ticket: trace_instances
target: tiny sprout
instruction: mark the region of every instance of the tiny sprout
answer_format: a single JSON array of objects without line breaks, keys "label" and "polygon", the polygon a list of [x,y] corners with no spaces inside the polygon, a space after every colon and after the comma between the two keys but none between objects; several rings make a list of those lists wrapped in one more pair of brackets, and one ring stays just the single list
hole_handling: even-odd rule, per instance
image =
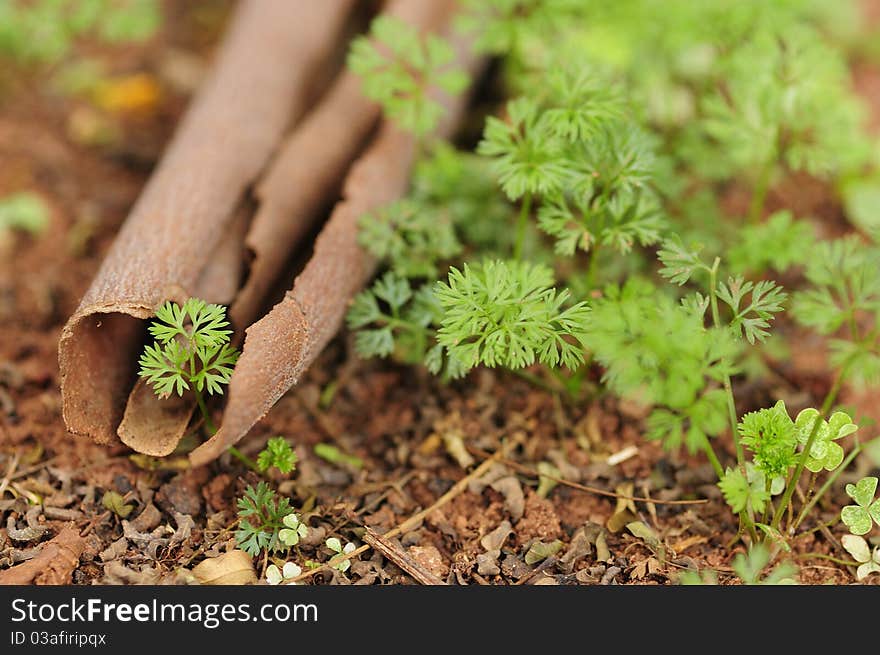
[{"label": "tiny sprout", "polygon": [[299,515],[295,513],[290,513],[283,518],[282,522],[286,527],[279,530],[279,538],[282,543],[290,547],[297,545],[301,540],[307,536],[309,530],[307,525],[300,521]]},{"label": "tiny sprout", "polygon": [[[341,555],[346,555],[352,553],[356,548],[355,544],[349,542],[343,547],[340,540],[335,537],[331,537],[326,540],[325,544],[329,549],[335,553],[334,557]],[[331,566],[343,573],[347,571],[350,567],[350,560],[346,559]]]},{"label": "tiny sprout", "polygon": [[292,580],[302,574],[302,570],[300,566],[293,562],[285,562],[280,570],[275,564],[268,565],[266,572],[266,580],[268,584],[275,585]]}]

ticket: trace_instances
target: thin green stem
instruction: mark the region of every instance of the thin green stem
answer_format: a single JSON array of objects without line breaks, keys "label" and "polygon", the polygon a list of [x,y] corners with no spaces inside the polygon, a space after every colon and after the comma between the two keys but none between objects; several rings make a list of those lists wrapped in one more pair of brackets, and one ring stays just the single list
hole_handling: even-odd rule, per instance
[{"label": "thin green stem", "polygon": [[198,406],[205,422],[205,427],[212,436],[216,433],[216,428],[211,418],[206,405],[203,394],[199,391],[195,389],[195,394]]},{"label": "thin green stem", "polygon": [[590,252],[590,258],[588,268],[588,289],[595,289],[597,274],[598,276],[599,249],[598,243],[595,243]]},{"label": "thin green stem", "polygon": [[855,458],[861,450],[861,446],[857,441],[854,448],[829,478],[825,482],[807,504],[805,504],[793,525],[792,532],[796,531],[803,521],[809,512],[835,482],[840,475],[849,465]]},{"label": "thin green stem", "polygon": [[252,470],[259,472],[259,468],[255,462],[233,446],[228,447],[228,452],[235,458],[242,462],[246,466]]},{"label": "thin green stem", "polygon": [[703,449],[718,478],[720,479],[724,476],[724,472],[719,460],[712,446],[708,437],[704,439]]},{"label": "thin green stem", "polygon": [[[725,373],[722,381],[725,392],[728,415],[733,442],[735,447],[738,466],[742,474],[746,476],[744,449],[740,441],[737,426],[738,422],[734,396],[730,376]],[[717,278],[721,260],[717,256],[709,270],[709,294],[713,323],[717,330],[722,328],[717,296]],[[744,510],[739,513],[740,521],[749,531],[754,542],[758,541],[758,535],[751,510]],[[722,472],[719,479],[723,476]]]},{"label": "thin green stem", "polygon": [[[725,373],[722,381],[725,392],[728,415],[734,445],[736,450],[737,462],[743,474],[745,475],[745,461],[744,450],[740,440],[737,428],[738,422],[734,396],[730,376]],[[710,280],[709,285],[709,294],[713,323],[716,328],[722,328],[717,296],[717,277],[720,264],[720,258],[716,257],[712,267],[709,271]]]},{"label": "thin green stem", "polygon": [[814,422],[812,429],[797,462],[794,472],[788,482],[781,501],[773,517],[772,526],[778,530],[785,510],[788,506],[804,468],[806,461],[821,425],[834,403],[843,383],[849,365],[847,361],[822,403],[822,407]]},{"label": "thin green stem", "polygon": [[514,244],[513,258],[517,260],[521,259],[523,252],[529,217],[531,212],[532,197],[532,193],[526,193],[523,200],[518,220],[515,245]]},{"label": "thin green stem", "polygon": [[860,564],[857,562],[840,559],[832,556],[820,553],[802,553],[795,556],[799,559],[821,559],[830,561],[841,565],[857,567]]}]

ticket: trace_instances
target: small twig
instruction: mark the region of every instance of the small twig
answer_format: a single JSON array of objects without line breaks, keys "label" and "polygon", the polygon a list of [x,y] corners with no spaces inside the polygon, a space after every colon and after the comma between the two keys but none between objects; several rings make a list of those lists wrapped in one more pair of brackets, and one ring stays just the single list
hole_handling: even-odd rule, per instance
[{"label": "small twig", "polygon": [[514,586],[523,585],[527,583],[543,572],[548,569],[557,562],[557,558],[554,556],[549,556],[541,562],[538,566],[514,583]]},{"label": "small twig", "polygon": [[[694,505],[709,503],[708,499],[690,500],[661,500],[648,497],[632,496],[616,493],[570,481],[534,470],[509,459],[501,457],[497,461],[525,475],[535,478],[543,477],[562,485],[586,492],[602,496],[648,503],[656,505]],[[465,447],[470,453],[483,458],[495,456],[480,449],[470,446]]]},{"label": "small twig", "polygon": [[15,452],[12,457],[6,474],[0,483],[0,497],[1,497],[12,480],[20,459],[20,453]]},{"label": "small twig", "polygon": [[[478,478],[488,471],[491,465],[502,459],[513,443],[503,444],[495,454],[490,456],[471,472],[460,480],[429,507],[415,514],[384,535],[385,539],[390,539],[410,530],[417,525],[427,516],[449,502],[464,491],[472,480]],[[337,555],[318,567],[309,570],[282,584],[299,582],[327,570],[344,561],[349,560],[365,552],[371,548],[370,544],[365,544],[349,553],[344,553]]]},{"label": "small twig", "polygon": [[39,471],[53,463],[59,458],[56,456],[42,462],[17,471],[8,478],[11,482],[31,474]]},{"label": "small twig", "polygon": [[415,560],[395,543],[386,537],[375,532],[368,527],[362,539],[370,546],[399,567],[421,584],[426,585],[445,585],[444,581],[418,564]]}]

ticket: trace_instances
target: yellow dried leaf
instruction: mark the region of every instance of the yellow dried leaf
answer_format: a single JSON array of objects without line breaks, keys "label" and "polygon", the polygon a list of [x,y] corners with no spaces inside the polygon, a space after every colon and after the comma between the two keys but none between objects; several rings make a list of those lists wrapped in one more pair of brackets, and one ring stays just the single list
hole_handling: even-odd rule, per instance
[{"label": "yellow dried leaf", "polygon": [[192,573],[201,584],[208,585],[237,585],[252,584],[256,582],[257,578],[251,557],[241,550],[236,549],[214,558],[204,560],[192,569]]},{"label": "yellow dried leaf", "polygon": [[98,107],[112,113],[147,113],[155,110],[161,99],[161,90],[159,84],[155,78],[145,73],[139,73],[107,81],[100,85],[95,94],[95,102]]}]

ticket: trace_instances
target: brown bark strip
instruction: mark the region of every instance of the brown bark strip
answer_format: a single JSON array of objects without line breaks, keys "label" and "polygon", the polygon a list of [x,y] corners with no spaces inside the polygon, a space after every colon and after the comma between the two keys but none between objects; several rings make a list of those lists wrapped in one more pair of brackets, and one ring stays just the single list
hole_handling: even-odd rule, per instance
[{"label": "brown bark strip", "polygon": [[66,527],[60,531],[58,535],[43,545],[38,555],[32,559],[4,571],[0,571],[0,585],[24,585],[34,583],[40,585],[62,585],[71,583],[72,573],[77,567],[85,546],[85,541],[74,527]]},{"label": "brown bark strip", "polygon": [[[317,240],[312,257],[284,299],[265,316],[248,328],[242,354],[237,364],[228,388],[228,402],[221,427],[215,436],[190,454],[191,461],[195,467],[209,462],[243,437],[251,428],[298,379],[341,326],[350,300],[369,280],[375,269],[375,261],[357,244],[357,222],[362,215],[401,197],[406,191],[416,148],[415,139],[386,121],[370,147],[351,169],[343,191],[343,199],[336,207]],[[459,121],[466,105],[466,97],[442,98],[447,110],[438,132],[439,136],[448,136]],[[467,43],[454,39],[459,64],[471,72],[476,72],[483,63],[471,53]]]},{"label": "brown bark strip", "polygon": [[139,198],[80,306],[65,326],[59,346],[64,418],[69,429],[104,443],[114,441],[131,381],[144,328],[143,323],[165,299],[181,301],[193,293],[248,187],[254,182],[277,144],[286,125],[303,112],[312,86],[312,78],[332,53],[354,0],[327,0],[323,2],[292,2],[288,0],[243,0],[220,51],[212,75],[199,92],[159,166]]},{"label": "brown bark strip", "polygon": [[399,546],[394,542],[377,533],[368,527],[363,537],[363,541],[407,573],[420,584],[427,585],[447,585],[444,581],[422,567]]},{"label": "brown bark strip", "polygon": [[[231,229],[202,275],[195,295],[213,302],[230,305],[230,319],[239,331],[255,320],[269,290],[299,242],[327,208],[328,198],[335,198],[347,170],[379,120],[380,107],[362,95],[360,78],[343,71],[318,106],[307,115],[284,142],[256,189],[257,210],[250,223],[246,237]],[[122,441],[136,451],[155,456],[164,456],[171,453],[185,434],[194,411],[195,399],[158,399],[143,381],[138,381],[129,397],[118,433]],[[385,12],[401,19],[421,30],[434,29],[447,18],[451,10],[451,0],[393,0]],[[239,290],[245,248],[251,255],[250,270],[243,287]]]}]

